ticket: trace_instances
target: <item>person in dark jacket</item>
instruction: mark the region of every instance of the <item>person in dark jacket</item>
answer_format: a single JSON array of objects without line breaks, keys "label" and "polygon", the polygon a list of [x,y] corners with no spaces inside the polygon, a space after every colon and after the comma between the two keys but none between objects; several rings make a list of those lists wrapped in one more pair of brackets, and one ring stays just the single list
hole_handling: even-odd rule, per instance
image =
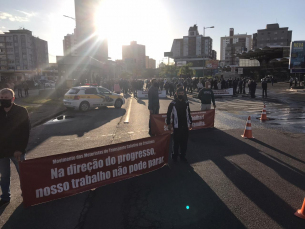
[{"label": "person in dark jacket", "polygon": [[[148,108],[150,112],[150,115],[155,114],[159,114],[159,110],[160,106],[159,101],[159,95],[158,88],[159,88],[158,84],[154,78],[152,81],[152,85],[149,90],[148,93]],[[151,120],[149,120],[149,133],[151,136]]]},{"label": "person in dark jacket", "polygon": [[0,91],[0,127],[0,165],[1,183],[1,187],[2,193],[0,203],[0,207],[5,205],[10,202],[10,159],[16,167],[17,172],[19,173],[19,162],[25,159],[25,151],[28,143],[30,130],[30,123],[28,114],[26,109],[20,106],[14,104],[15,96],[14,91],[10,89],[6,88]]},{"label": "person in dark jacket", "polygon": [[211,102],[213,102],[213,105],[214,109],[216,108],[215,99],[214,95],[213,90],[208,87],[208,84],[205,84],[206,88],[201,89],[199,93],[198,97],[201,101],[201,110],[210,110],[211,108]]},{"label": "person in dark jacket", "polygon": [[[180,159],[185,162],[187,162],[186,155],[188,139],[188,132],[191,128],[192,122],[192,118],[190,114],[189,102],[184,100],[185,93],[183,88],[178,88],[177,93],[178,97],[170,103],[167,113],[167,118],[166,122],[170,131],[173,126],[173,145],[172,158],[175,163],[177,160],[179,149],[180,147]],[[171,124],[170,122],[172,117],[173,123]]]},{"label": "person in dark jacket", "polygon": [[170,97],[173,96],[174,96],[175,86],[173,82],[170,82],[169,85],[169,89]]},{"label": "person in dark jacket", "polygon": [[267,99],[267,82],[265,78],[264,79],[262,82],[262,96],[264,99],[264,95]]},{"label": "person in dark jacket", "polygon": [[235,78],[233,81],[233,95],[236,95],[237,93],[238,80]]},{"label": "person in dark jacket", "polygon": [[255,98],[256,87],[257,85],[255,81],[253,80],[252,80],[249,86],[249,89],[251,94],[251,98]]}]

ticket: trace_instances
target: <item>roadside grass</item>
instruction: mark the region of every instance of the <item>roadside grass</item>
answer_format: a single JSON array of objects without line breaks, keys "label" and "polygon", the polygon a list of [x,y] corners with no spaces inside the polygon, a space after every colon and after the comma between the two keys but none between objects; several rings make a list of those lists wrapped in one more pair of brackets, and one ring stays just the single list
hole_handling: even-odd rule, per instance
[{"label": "roadside grass", "polygon": [[42,104],[49,105],[61,105],[62,103],[62,99],[52,98],[46,96],[38,95],[37,96],[33,96],[24,98],[22,101],[26,103],[35,104],[39,104],[44,105]]}]

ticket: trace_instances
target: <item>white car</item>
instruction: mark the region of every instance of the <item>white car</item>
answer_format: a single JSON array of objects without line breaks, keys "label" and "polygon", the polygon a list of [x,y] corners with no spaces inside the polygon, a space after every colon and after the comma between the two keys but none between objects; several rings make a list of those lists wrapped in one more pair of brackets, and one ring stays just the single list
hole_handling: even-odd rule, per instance
[{"label": "white car", "polygon": [[123,104],[125,104],[125,100],[123,96],[112,92],[105,88],[98,86],[77,86],[79,87],[74,87],[69,90],[65,95],[63,101],[64,105],[68,109],[79,110],[85,112],[92,108],[107,106],[113,106],[118,109],[122,107]]}]

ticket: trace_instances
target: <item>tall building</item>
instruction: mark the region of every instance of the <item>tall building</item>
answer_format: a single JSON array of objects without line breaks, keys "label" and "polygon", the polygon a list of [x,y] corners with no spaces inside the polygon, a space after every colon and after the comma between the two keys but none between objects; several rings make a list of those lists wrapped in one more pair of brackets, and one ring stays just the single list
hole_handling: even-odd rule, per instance
[{"label": "tall building", "polygon": [[29,70],[42,69],[48,66],[49,62],[48,51],[48,43],[42,39],[32,36],[32,32],[28,30],[24,29],[18,30],[9,30],[9,32],[5,32],[4,34],[0,34],[0,70]]},{"label": "tall building", "polygon": [[156,60],[151,58],[148,57],[150,56],[147,56],[145,57],[146,69],[155,69],[156,67]]},{"label": "tall building", "polygon": [[288,27],[284,27],[280,28],[278,23],[274,23],[276,24],[268,24],[266,25],[266,29],[261,29],[256,31],[258,32],[253,34],[253,49],[262,48],[266,47],[267,46],[290,46],[290,45],[292,38],[292,33],[291,29],[289,32]]},{"label": "tall building", "polygon": [[63,48],[64,56],[77,56],[76,48],[77,42],[75,33],[71,34],[67,34],[64,38],[63,43]]},{"label": "tall building", "polygon": [[33,52],[34,62],[36,65],[35,67],[38,69],[43,69],[49,66],[48,46],[48,42],[41,39],[37,37],[33,37]]},{"label": "tall building", "polygon": [[212,50],[212,58],[213,60],[217,60],[217,52],[214,50]]},{"label": "tall building", "polygon": [[75,32],[77,40],[77,47],[76,51],[78,56],[89,56],[101,61],[105,61],[108,60],[108,43],[106,39],[104,40],[99,39],[97,32],[96,26],[95,15],[96,11],[99,7],[101,0],[75,0],[75,13],[76,27]]},{"label": "tall building", "polygon": [[252,46],[252,37],[251,35],[243,34],[234,34],[234,28],[230,28],[230,34],[229,36],[221,37],[220,43],[221,41],[220,54],[220,60],[225,62],[226,65],[238,65],[239,60],[234,55],[239,53],[244,52],[251,50]]},{"label": "tall building", "polygon": [[149,68],[149,56],[145,56],[145,63],[146,69]]},{"label": "tall building", "polygon": [[137,71],[137,72],[142,70],[146,68],[146,60],[145,49],[145,45],[136,44],[138,43],[135,41],[133,41],[129,44],[131,45],[123,45],[122,48],[122,58],[126,65],[128,70],[133,72]]},{"label": "tall building", "polygon": [[174,39],[171,50],[173,59],[174,58],[189,57],[197,57],[212,58],[212,39],[209,37],[205,37],[199,34],[197,25],[193,25],[195,26],[189,28],[188,35],[189,36],[183,36],[183,38],[181,39]]}]

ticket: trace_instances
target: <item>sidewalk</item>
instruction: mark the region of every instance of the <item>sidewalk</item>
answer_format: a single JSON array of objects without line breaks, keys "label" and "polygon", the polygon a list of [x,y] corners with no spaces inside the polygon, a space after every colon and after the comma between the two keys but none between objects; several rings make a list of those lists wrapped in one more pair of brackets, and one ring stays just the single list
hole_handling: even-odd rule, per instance
[{"label": "sidewalk", "polygon": [[29,90],[29,96],[27,97],[21,98],[17,98],[15,101],[16,104],[24,107],[27,108],[29,115],[31,123],[32,128],[41,124],[59,115],[65,111],[66,109],[63,105],[61,101],[63,99],[59,99],[57,103],[57,101],[50,103],[51,102],[41,103],[28,103],[24,101],[25,99],[32,98],[39,95],[39,89],[35,89],[33,90]]}]

